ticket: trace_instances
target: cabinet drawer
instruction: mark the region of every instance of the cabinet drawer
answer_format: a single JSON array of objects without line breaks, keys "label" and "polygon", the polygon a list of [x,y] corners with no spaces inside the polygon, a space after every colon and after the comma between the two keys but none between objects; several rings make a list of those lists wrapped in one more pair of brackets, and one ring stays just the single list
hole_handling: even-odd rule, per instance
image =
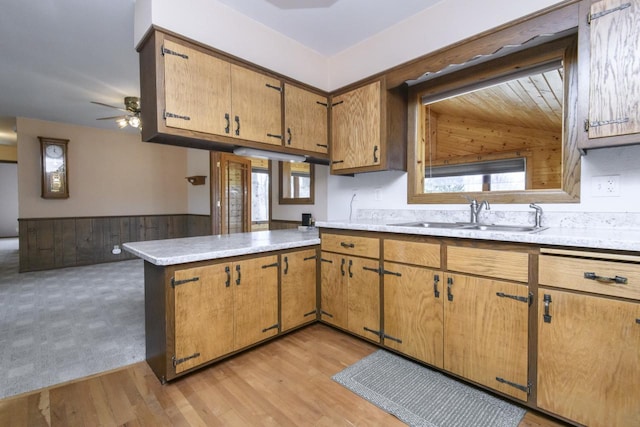
[{"label": "cabinet drawer", "polygon": [[440,268],[441,264],[440,253],[440,245],[435,243],[416,242],[390,239],[384,239],[384,260],[436,268]]},{"label": "cabinet drawer", "polygon": [[588,258],[569,257],[550,255],[541,255],[539,259],[539,284],[545,285],[625,298],[640,300],[640,264]]},{"label": "cabinet drawer", "polygon": [[455,271],[516,281],[528,282],[529,257],[527,253],[519,252],[510,252],[502,250],[496,250],[451,246],[447,246],[447,269],[451,271]]},{"label": "cabinet drawer", "polygon": [[380,254],[380,246],[379,239],[375,238],[325,233],[323,233],[321,237],[321,248],[323,251],[327,251],[373,258],[378,258]]}]

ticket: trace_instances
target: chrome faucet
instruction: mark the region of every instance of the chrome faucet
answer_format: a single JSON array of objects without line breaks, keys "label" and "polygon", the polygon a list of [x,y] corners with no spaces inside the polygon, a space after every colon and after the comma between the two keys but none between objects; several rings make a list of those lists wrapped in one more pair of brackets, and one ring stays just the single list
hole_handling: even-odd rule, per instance
[{"label": "chrome faucet", "polygon": [[478,215],[484,206],[485,210],[490,210],[490,204],[485,200],[479,203],[476,199],[470,199],[470,223],[474,224],[478,224]]},{"label": "chrome faucet", "polygon": [[530,203],[529,207],[535,210],[535,227],[537,228],[541,228],[541,224],[543,212],[543,209],[535,203]]}]

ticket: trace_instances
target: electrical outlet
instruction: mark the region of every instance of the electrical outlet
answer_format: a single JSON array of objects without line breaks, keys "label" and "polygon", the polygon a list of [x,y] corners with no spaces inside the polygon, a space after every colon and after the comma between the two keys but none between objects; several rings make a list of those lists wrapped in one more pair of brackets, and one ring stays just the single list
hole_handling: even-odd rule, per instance
[{"label": "electrical outlet", "polygon": [[592,177],[592,188],[594,197],[620,197],[620,175],[610,175],[608,176],[596,176]]},{"label": "electrical outlet", "polygon": [[376,188],[374,191],[374,197],[375,201],[381,201],[381,188]]}]

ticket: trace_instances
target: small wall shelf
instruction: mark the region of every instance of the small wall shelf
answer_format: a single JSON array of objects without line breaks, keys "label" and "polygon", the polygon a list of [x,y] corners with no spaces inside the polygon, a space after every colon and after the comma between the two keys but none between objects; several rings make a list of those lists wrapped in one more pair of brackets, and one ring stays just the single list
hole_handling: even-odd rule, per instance
[{"label": "small wall shelf", "polygon": [[199,176],[190,176],[185,178],[188,180],[189,184],[190,183],[193,185],[204,185],[206,180],[206,176],[202,176],[198,175]]}]

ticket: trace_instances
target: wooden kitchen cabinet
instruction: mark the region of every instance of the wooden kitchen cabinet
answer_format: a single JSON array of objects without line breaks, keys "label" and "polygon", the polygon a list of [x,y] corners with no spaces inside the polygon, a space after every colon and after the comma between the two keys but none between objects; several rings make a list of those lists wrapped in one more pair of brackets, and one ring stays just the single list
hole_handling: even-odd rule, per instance
[{"label": "wooden kitchen cabinet", "polygon": [[[447,245],[447,268],[450,272],[444,275],[443,284],[445,297],[444,306],[444,369],[458,375],[506,394],[522,401],[527,401],[530,390],[530,382],[528,376],[528,349],[530,296],[528,284],[529,264],[529,254],[525,251],[495,249]],[[458,274],[451,271],[456,271],[469,274]]]},{"label": "wooden kitchen cabinet", "polygon": [[286,331],[317,319],[317,306],[316,299],[317,281],[316,266],[318,257],[315,248],[287,253],[281,255],[281,331]]},{"label": "wooden kitchen cabinet", "polygon": [[384,345],[412,357],[436,367],[443,368],[443,300],[445,295],[442,291],[442,285],[443,273],[421,267],[384,262],[384,270],[390,272],[384,276]]},{"label": "wooden kitchen cabinet", "polygon": [[[379,342],[381,330],[380,313],[380,242],[377,238],[327,233],[323,233],[321,239],[321,320],[352,332],[366,338]],[[362,255],[372,257],[368,258],[355,255]]]},{"label": "wooden kitchen cabinet", "polygon": [[443,368],[443,302],[444,298],[443,287],[443,273],[437,269],[441,269],[441,244],[436,242],[405,240],[386,238],[383,242],[384,273],[383,278],[384,323],[383,340],[384,345],[436,367]]},{"label": "wooden kitchen cabinet", "polygon": [[[229,262],[217,263],[184,268],[177,267],[170,278],[160,268],[145,264],[147,359],[154,372],[163,380],[170,380],[194,368],[277,335],[279,331],[278,314],[278,255],[271,255]],[[158,311],[164,308],[167,312],[166,325],[158,321],[165,317]],[[163,289],[158,289],[159,282],[163,277],[167,278]]]},{"label": "wooden kitchen cabinet", "polygon": [[448,371],[523,401],[527,401],[529,392],[528,369],[528,335],[529,293],[526,285],[479,277],[448,273],[444,277],[446,289],[444,307],[444,369]]},{"label": "wooden kitchen cabinet", "polygon": [[588,131],[588,138],[580,146],[584,149],[637,143],[640,130],[640,81],[637,77],[640,73],[640,63],[637,57],[640,50],[640,0],[600,0],[592,3],[587,21],[581,23],[583,36],[588,39],[588,48],[589,63],[584,66],[589,68],[589,95],[588,116],[585,122],[585,127]]},{"label": "wooden kitchen cabinet", "polygon": [[640,304],[590,295],[551,289],[540,289],[538,299],[538,407],[567,419],[589,426],[640,426],[640,389],[638,385],[638,370],[640,366]]},{"label": "wooden kitchen cabinet", "polygon": [[165,40],[162,49],[164,60],[164,82],[165,110],[164,117],[167,126],[242,139],[269,144],[281,145],[281,85],[279,80],[270,77],[233,64],[209,54],[170,40]]},{"label": "wooden kitchen cabinet", "polygon": [[623,426],[640,425],[640,390],[638,386],[638,371],[640,364],[640,256],[570,250],[542,249],[539,264],[538,319],[537,404],[540,408],[578,423],[591,426]]},{"label": "wooden kitchen cabinet", "polygon": [[331,98],[331,174],[346,174],[394,169],[406,170],[406,96],[401,88],[387,91],[384,78],[340,94]]},{"label": "wooden kitchen cabinet", "polygon": [[310,152],[328,153],[328,101],[326,97],[290,84],[284,83],[284,109],[285,125],[284,142],[285,146]]}]

